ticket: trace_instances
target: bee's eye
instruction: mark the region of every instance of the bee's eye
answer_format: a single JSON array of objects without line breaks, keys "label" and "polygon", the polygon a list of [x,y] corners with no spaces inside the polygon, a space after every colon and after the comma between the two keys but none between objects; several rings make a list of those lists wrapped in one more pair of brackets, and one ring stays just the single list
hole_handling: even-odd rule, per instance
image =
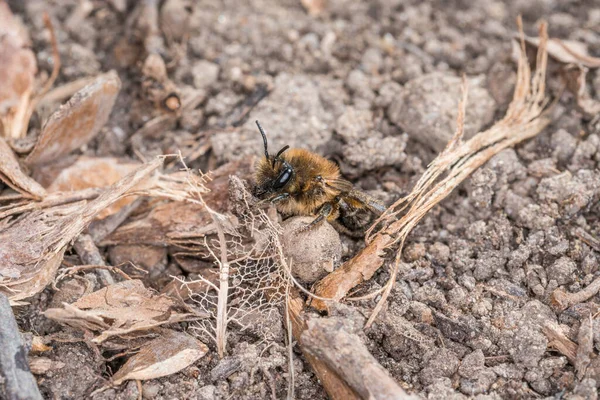
[{"label": "bee's eye", "polygon": [[284,168],[277,178],[273,181],[273,189],[279,189],[283,187],[288,183],[292,176],[292,172],[293,172],[291,168]]}]

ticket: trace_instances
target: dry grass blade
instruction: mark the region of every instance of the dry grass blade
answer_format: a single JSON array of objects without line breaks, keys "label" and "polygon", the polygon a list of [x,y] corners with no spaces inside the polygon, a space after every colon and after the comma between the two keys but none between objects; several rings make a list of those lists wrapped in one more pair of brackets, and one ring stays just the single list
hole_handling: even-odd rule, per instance
[{"label": "dry grass blade", "polygon": [[66,103],[59,108],[46,122],[43,127],[35,147],[26,159],[26,163],[34,165],[46,163],[65,155],[87,143],[97,134],[107,121],[121,86],[120,80],[115,70],[100,76],[94,81],[79,91]]},{"label": "dry grass blade", "polygon": [[[394,203],[380,218],[377,226],[383,226],[376,234],[369,230],[367,237],[368,245],[361,253],[318,283],[315,291],[318,296],[338,300],[344,297],[353,285],[345,283],[347,274],[352,271],[352,276],[364,275],[367,279],[374,273],[372,265],[364,261],[372,261],[371,258],[360,258],[364,253],[375,252],[373,248],[387,248],[398,243],[397,254],[390,278],[383,291],[383,295],[368,321],[367,326],[371,325],[383,306],[395,282],[404,242],[411,231],[429,211],[449,194],[474,171],[500,151],[538,134],[549,122],[546,110],[548,101],[545,95],[545,76],[547,61],[546,45],[547,37],[545,22],[540,29],[540,44],[537,57],[537,69],[532,79],[525,52],[525,44],[522,40],[521,53],[518,65],[517,82],[513,98],[504,118],[485,131],[479,133],[466,142],[461,141],[464,121],[464,108],[466,104],[466,90],[463,91],[463,98],[458,115],[457,130],[452,140],[431,164],[412,190],[410,194]],[[312,305],[321,310],[326,309],[326,304],[321,301],[313,301]],[[521,23],[519,19],[519,28],[522,33]]]},{"label": "dry grass blade", "polygon": [[12,301],[22,300],[39,292],[53,280],[68,244],[104,209],[131,191],[134,187],[162,165],[163,159],[156,159],[140,168],[106,189],[95,199],[89,202],[80,202],[54,207],[40,211],[33,211],[5,229],[0,234],[0,266],[0,291],[6,293]]},{"label": "dry grass blade", "polygon": [[12,188],[25,196],[39,200],[46,196],[46,192],[42,186],[22,171],[18,161],[11,148],[1,136],[0,138],[0,180]]}]

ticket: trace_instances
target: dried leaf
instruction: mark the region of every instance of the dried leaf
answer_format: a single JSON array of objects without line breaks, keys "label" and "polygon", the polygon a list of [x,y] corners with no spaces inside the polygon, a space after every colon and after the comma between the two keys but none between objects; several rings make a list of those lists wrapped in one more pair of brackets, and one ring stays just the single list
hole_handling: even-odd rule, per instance
[{"label": "dried leaf", "polygon": [[[67,168],[62,170],[53,182],[47,189],[48,193],[75,191],[91,188],[96,188],[109,186],[133,171],[141,165],[140,163],[130,162],[123,162],[116,158],[103,158],[80,156],[76,162]],[[128,196],[117,201],[98,214],[97,219],[102,219],[117,212],[123,207],[135,201],[136,196]],[[135,187],[138,189],[145,187],[148,181],[144,181],[141,186]]]},{"label": "dried leaf", "polygon": [[[547,52],[549,56],[558,61],[565,64],[578,64],[590,68],[596,68],[600,67],[600,58],[593,57],[589,56],[586,45],[580,42],[550,38],[547,42]],[[526,43],[535,47],[539,47],[540,42],[540,38],[526,37],[525,38]]]},{"label": "dried leaf", "polygon": [[[12,302],[30,297],[39,292],[53,280],[67,246],[92,220],[99,213],[123,196],[155,170],[162,165],[162,159],[156,159],[138,169],[105,190],[95,199],[89,202],[83,201],[42,210],[33,211],[12,225],[0,232],[0,264],[3,268],[0,272],[0,291],[5,292]],[[5,270],[17,271],[18,276],[7,277],[1,272]]]},{"label": "dried leaf", "polygon": [[163,324],[179,322],[188,318],[188,314],[178,314],[173,311],[176,302],[166,296],[160,295],[145,287],[140,280],[128,280],[114,284],[82,297],[73,304],[64,304],[64,309],[55,308],[46,310],[44,315],[49,318],[77,328],[94,331],[102,333],[92,340],[98,344],[111,337],[154,328]]},{"label": "dried leaf", "polygon": [[114,385],[118,385],[127,380],[144,380],[160,378],[177,372],[189,366],[205,355],[208,351],[208,347],[188,334],[171,330],[164,330],[162,337],[154,340],[143,346],[138,353],[130,358],[113,377],[112,382]]},{"label": "dried leaf", "polygon": [[0,180],[15,190],[21,193],[27,197],[31,197],[35,199],[40,199],[46,196],[46,192],[42,186],[23,172],[15,155],[10,147],[0,135]]},{"label": "dried leaf", "polygon": [[168,297],[157,295],[152,291],[144,286],[141,280],[130,280],[123,281],[84,296],[71,305],[83,310],[94,310],[97,315],[109,320],[115,320],[117,325],[121,325],[126,321],[130,321],[134,322],[155,319],[162,319],[171,309],[174,304]]},{"label": "dried leaf", "polygon": [[34,87],[34,83],[37,66],[34,53],[28,48],[29,40],[27,33],[23,25],[13,15],[5,1],[0,3],[0,136],[18,138],[23,136],[27,128],[28,117],[27,113]]},{"label": "dried leaf", "polygon": [[68,102],[60,107],[46,122],[43,127],[35,147],[26,159],[27,164],[44,164],[65,155],[89,142],[99,131],[107,121],[121,86],[120,80],[114,70],[100,76],[75,94]]}]

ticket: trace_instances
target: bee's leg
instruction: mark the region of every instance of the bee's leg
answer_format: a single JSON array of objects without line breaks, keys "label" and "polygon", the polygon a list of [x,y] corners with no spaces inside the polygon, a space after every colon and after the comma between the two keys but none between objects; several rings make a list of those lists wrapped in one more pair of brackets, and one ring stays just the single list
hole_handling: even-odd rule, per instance
[{"label": "bee's leg", "polygon": [[298,229],[298,232],[302,232],[307,231],[314,227],[330,216],[334,210],[333,204],[329,203],[325,203],[319,209],[317,217],[312,221],[308,224]]},{"label": "bee's leg", "polygon": [[259,201],[258,205],[259,204],[271,203],[274,204],[280,201],[287,199],[290,195],[289,193],[283,193],[271,198],[267,198],[260,201]]},{"label": "bee's leg", "polygon": [[278,202],[286,199],[289,198],[290,194],[288,193],[283,193],[276,196],[269,201],[272,203],[276,203]]}]

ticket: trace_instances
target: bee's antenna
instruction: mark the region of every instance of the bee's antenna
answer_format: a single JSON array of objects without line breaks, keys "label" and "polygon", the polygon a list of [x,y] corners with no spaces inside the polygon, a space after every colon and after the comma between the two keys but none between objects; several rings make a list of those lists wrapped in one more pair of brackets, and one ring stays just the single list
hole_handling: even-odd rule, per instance
[{"label": "bee's antenna", "polygon": [[276,155],[275,157],[276,159],[279,158],[280,155],[288,149],[291,146],[287,145],[285,146],[280,150],[279,151]]},{"label": "bee's antenna", "polygon": [[263,129],[258,120],[255,121],[255,122],[262,136],[264,144],[265,155],[268,160],[269,158],[268,149],[267,138],[265,133]]}]

